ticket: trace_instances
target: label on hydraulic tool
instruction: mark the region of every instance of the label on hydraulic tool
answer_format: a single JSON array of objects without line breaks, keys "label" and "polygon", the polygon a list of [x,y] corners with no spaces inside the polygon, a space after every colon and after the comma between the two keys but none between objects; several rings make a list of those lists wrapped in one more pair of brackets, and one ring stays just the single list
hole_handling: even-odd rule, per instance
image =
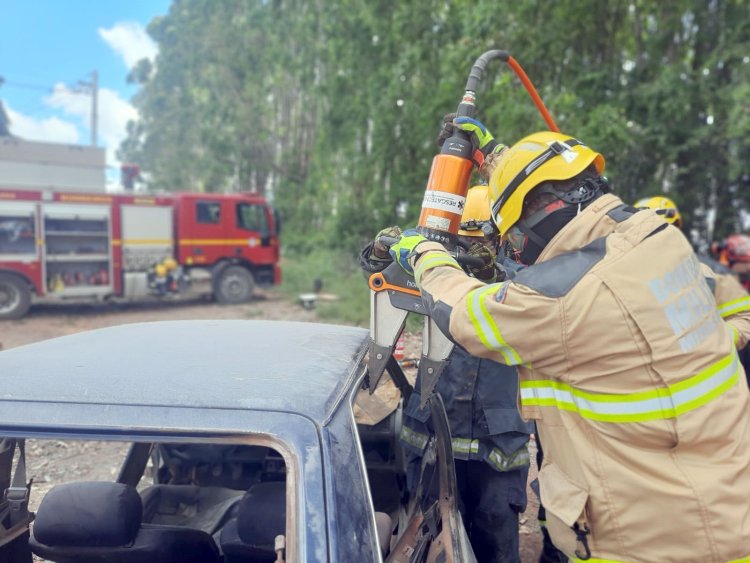
[{"label": "label on hydraulic tool", "polygon": [[463,212],[465,201],[465,197],[451,193],[432,190],[426,190],[422,204],[422,209],[434,209],[456,214],[460,216]]},{"label": "label on hydraulic tool", "polygon": [[427,215],[425,222],[425,227],[441,231],[450,231],[450,219],[433,215]]}]

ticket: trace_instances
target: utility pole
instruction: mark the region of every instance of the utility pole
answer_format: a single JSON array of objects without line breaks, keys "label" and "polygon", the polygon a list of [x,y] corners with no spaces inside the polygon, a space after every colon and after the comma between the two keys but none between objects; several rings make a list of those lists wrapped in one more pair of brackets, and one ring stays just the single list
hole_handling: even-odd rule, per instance
[{"label": "utility pole", "polygon": [[92,99],[91,128],[91,145],[96,147],[97,143],[98,119],[98,71],[94,70],[92,73]]},{"label": "utility pole", "polygon": [[80,92],[84,91],[91,96],[91,122],[90,126],[91,134],[91,146],[97,146],[98,114],[98,71],[94,69],[91,73],[91,81],[79,81],[78,86],[80,88],[72,90]]},{"label": "utility pole", "polygon": [[91,146],[97,146],[98,116],[98,71],[94,70],[91,74],[91,84],[90,82],[92,100],[91,107]]}]

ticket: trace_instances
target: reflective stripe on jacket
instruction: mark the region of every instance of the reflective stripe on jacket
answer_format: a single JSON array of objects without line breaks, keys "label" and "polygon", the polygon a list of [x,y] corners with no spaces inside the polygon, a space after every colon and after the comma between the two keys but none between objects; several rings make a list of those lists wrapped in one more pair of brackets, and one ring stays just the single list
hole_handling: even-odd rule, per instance
[{"label": "reflective stripe on jacket", "polygon": [[750,309],[743,295],[731,296],[726,283],[701,265],[679,229],[664,228],[663,220],[650,210],[636,213],[611,194],[594,201],[555,236],[534,265],[518,273],[513,280],[486,287],[451,267],[421,268],[424,258],[443,251],[435,242],[418,245],[415,272],[419,274],[425,305],[438,310],[439,326],[472,354],[519,366],[524,417],[536,419],[546,456],[539,477],[542,501],[547,510],[547,527],[556,545],[572,558],[590,548],[592,561],[721,563],[750,557],[750,394],[735,350],[750,338]]}]

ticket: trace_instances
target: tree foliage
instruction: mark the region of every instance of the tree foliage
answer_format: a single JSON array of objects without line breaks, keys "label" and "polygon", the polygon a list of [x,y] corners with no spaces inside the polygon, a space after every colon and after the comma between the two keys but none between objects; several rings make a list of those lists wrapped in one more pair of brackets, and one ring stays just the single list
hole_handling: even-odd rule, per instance
[{"label": "tree foliage", "polygon": [[[120,151],[125,160],[138,162],[158,189],[257,190],[272,197],[286,223],[286,241],[303,248],[326,238],[339,247],[353,249],[385,224],[415,222],[443,114],[454,111],[473,60],[488,48],[506,48],[522,63],[561,127],[601,151],[607,157],[607,175],[624,200],[665,192],[676,200],[698,242],[739,230],[742,210],[750,203],[750,177],[745,164],[750,156],[750,13],[742,0],[628,0],[497,1],[379,0],[175,0],[166,16],[152,20],[148,30],[160,49],[154,66],[144,61],[131,72],[130,80],[141,85],[134,101],[140,113]],[[479,116],[507,143],[545,126],[517,80],[507,68],[489,68],[479,94]]]}]

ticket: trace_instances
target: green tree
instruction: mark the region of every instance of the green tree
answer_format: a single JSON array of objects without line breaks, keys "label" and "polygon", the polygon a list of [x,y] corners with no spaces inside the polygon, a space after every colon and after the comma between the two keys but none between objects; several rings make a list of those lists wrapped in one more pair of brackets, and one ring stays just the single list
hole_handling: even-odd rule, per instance
[{"label": "green tree", "polygon": [[[562,0],[552,3],[536,0],[500,4],[491,0],[451,1],[341,0],[337,2],[289,0],[175,0],[166,16],[154,20],[147,29],[160,47],[156,63],[140,62],[129,76],[140,88],[134,100],[140,114],[121,147],[121,158],[138,162],[158,189],[255,190],[272,197],[286,224],[286,248],[309,249],[324,240],[352,252],[384,224],[416,222],[442,116],[455,109],[473,59],[490,48],[507,48],[525,67],[563,131],[574,135],[606,154],[607,172],[617,193],[627,201],[664,191],[680,205],[696,243],[740,229],[740,212],[749,206],[750,110],[746,101],[750,90],[750,14],[741,0],[613,0],[609,2]],[[545,127],[519,82],[506,67],[490,66],[478,94],[480,116],[505,143]]]}]

